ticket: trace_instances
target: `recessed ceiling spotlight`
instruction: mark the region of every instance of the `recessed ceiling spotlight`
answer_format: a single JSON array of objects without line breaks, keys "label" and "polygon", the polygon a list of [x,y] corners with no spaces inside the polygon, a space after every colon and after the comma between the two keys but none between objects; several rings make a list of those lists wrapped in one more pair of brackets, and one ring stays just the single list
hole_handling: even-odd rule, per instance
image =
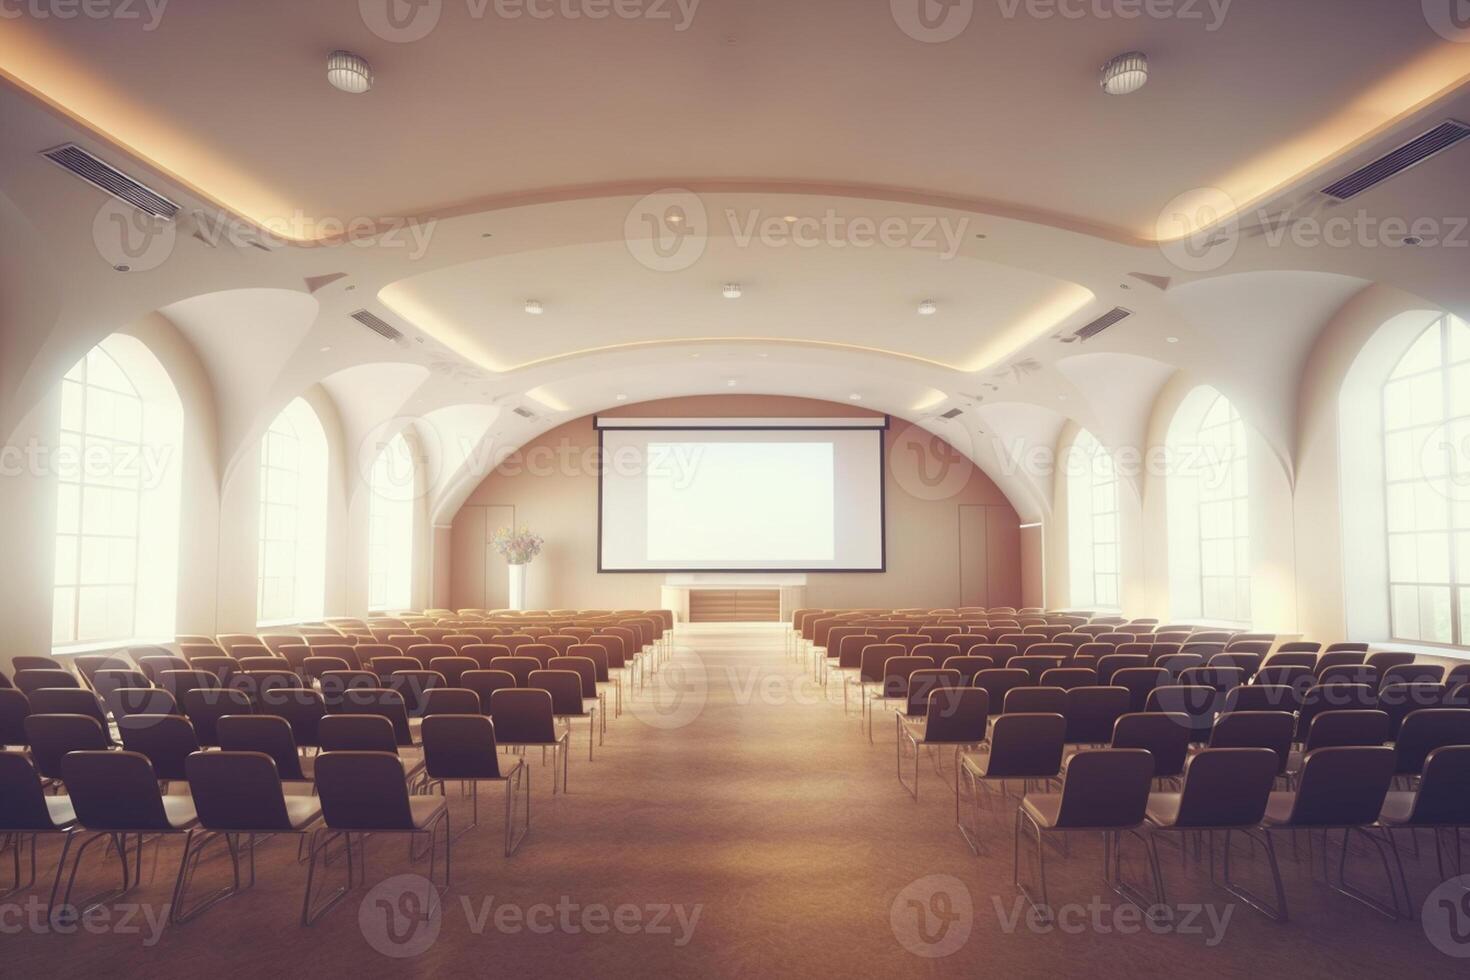
[{"label": "recessed ceiling spotlight", "polygon": [[1411,235],[1403,238],[1402,243],[1407,246],[1418,246],[1422,244],[1424,240],[1420,237]]},{"label": "recessed ceiling spotlight", "polygon": [[320,348],[320,352],[325,353],[330,352],[333,348],[330,346],[323,346]]},{"label": "recessed ceiling spotlight", "polygon": [[850,401],[862,401],[862,395],[858,393],[853,393],[848,396]]},{"label": "recessed ceiling spotlight", "polygon": [[620,402],[628,400],[628,395],[620,393],[615,396],[616,400]]},{"label": "recessed ceiling spotlight", "polygon": [[483,232],[481,235],[482,238],[489,238],[493,237],[493,233],[489,232]]},{"label": "recessed ceiling spotlight", "polygon": [[1176,344],[1180,342],[1180,338],[1176,336],[1169,336],[1165,338],[1167,343],[1172,344]]},{"label": "recessed ceiling spotlight", "polygon": [[983,233],[978,233],[974,236],[978,239],[983,240],[988,238],[987,234]]},{"label": "recessed ceiling spotlight", "polygon": [[696,352],[694,353],[690,353],[689,356],[692,359],[697,359],[701,357],[700,353]]},{"label": "recessed ceiling spotlight", "polygon": [[114,271],[125,273],[131,271],[131,266],[124,264],[113,265]]},{"label": "recessed ceiling spotlight", "polygon": [[723,285],[722,294],[726,299],[739,299],[742,295],[742,288],[740,284],[735,282],[730,282]]},{"label": "recessed ceiling spotlight", "polygon": [[736,387],[738,383],[736,379],[732,378],[726,380],[727,387]]},{"label": "recessed ceiling spotlight", "polygon": [[934,315],[937,311],[937,304],[932,300],[926,299],[919,304],[917,310],[919,315],[927,316]]},{"label": "recessed ceiling spotlight", "polygon": [[373,74],[370,66],[366,60],[356,54],[343,50],[336,50],[331,53],[328,60],[327,75],[330,84],[341,91],[353,94],[361,94],[371,90],[373,83]]},{"label": "recessed ceiling spotlight", "polygon": [[787,215],[782,219],[787,223],[795,223],[800,219],[795,215]]},{"label": "recessed ceiling spotlight", "polygon": [[1102,68],[1100,84],[1105,93],[1111,95],[1126,95],[1136,92],[1144,86],[1148,79],[1148,65],[1146,55],[1141,52],[1134,51],[1121,54],[1109,60]]},{"label": "recessed ceiling spotlight", "polygon": [[669,223],[676,224],[680,223],[685,219],[681,210],[676,209],[667,215],[667,220]]},{"label": "recessed ceiling spotlight", "polygon": [[541,315],[543,312],[542,304],[538,301],[533,299],[525,302],[524,310],[527,314],[536,315]]}]

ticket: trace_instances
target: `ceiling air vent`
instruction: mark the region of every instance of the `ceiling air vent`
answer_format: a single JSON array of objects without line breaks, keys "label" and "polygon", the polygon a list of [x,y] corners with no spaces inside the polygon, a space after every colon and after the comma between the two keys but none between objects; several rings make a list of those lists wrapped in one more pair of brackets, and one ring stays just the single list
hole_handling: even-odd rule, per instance
[{"label": "ceiling air vent", "polygon": [[398,344],[406,343],[404,336],[400,331],[369,311],[362,309],[351,314],[352,318],[384,338]]},{"label": "ceiling air vent", "polygon": [[955,408],[944,413],[939,417],[946,420],[951,420],[963,414],[963,409]]},{"label": "ceiling air vent", "polygon": [[172,220],[180,210],[179,205],[82,149],[74,144],[69,143],[42,152],[49,160],[102,190],[152,216]]},{"label": "ceiling air vent", "polygon": [[1470,136],[1470,126],[1455,120],[1448,120],[1323,189],[1323,193],[1337,200],[1347,200],[1380,183],[1419,164],[1430,157]]},{"label": "ceiling air vent", "polygon": [[1132,315],[1133,311],[1120,307],[1116,307],[1077,330],[1074,336],[1076,340],[1086,341],[1126,318]]},{"label": "ceiling air vent", "polygon": [[526,419],[534,419],[537,417],[535,413],[524,407],[517,406],[512,410],[514,414]]}]

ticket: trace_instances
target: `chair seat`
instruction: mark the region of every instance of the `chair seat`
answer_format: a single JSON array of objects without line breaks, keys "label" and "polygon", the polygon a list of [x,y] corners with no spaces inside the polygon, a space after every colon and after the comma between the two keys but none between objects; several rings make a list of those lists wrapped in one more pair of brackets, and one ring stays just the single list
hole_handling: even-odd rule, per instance
[{"label": "chair seat", "polygon": [[1062,793],[1047,793],[1045,794],[1027,794],[1022,803],[1022,809],[1039,825],[1044,828],[1050,828],[1055,826],[1061,809]]},{"label": "chair seat", "polygon": [[76,814],[69,798],[64,796],[47,796],[45,800],[50,818],[53,824],[58,827],[70,825],[76,821]]},{"label": "chair seat", "polygon": [[1287,791],[1274,791],[1269,794],[1263,825],[1280,825],[1289,823],[1291,812],[1294,806],[1296,793]]},{"label": "chair seat", "polygon": [[1182,793],[1149,793],[1146,809],[1146,818],[1154,824],[1160,827],[1172,827],[1177,823],[1181,807]]},{"label": "chair seat", "polygon": [[319,797],[298,797],[286,796],[285,801],[287,817],[292,828],[298,830],[303,829],[320,817],[322,812]]},{"label": "chair seat", "polygon": [[198,819],[197,812],[192,797],[188,796],[165,796],[161,797],[166,818],[172,827],[179,830],[186,829],[196,823]]},{"label": "chair seat", "polygon": [[1415,801],[1417,794],[1412,791],[1391,791],[1386,796],[1380,817],[1380,822],[1387,824],[1402,825],[1409,823],[1412,815]]},{"label": "chair seat", "polygon": [[426,829],[442,813],[447,811],[447,802],[441,798],[425,797],[410,797],[409,801],[411,816],[416,829]]}]

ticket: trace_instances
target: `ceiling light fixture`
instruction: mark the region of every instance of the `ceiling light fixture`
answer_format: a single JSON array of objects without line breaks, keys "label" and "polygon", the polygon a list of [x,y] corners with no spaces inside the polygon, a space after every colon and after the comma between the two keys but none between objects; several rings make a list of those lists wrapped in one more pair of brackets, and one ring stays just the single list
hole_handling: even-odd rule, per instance
[{"label": "ceiling light fixture", "polygon": [[862,395],[857,393],[853,393],[848,396],[850,401],[862,401]]},{"label": "ceiling light fixture", "polygon": [[328,59],[327,76],[330,84],[338,90],[352,94],[362,94],[369,91],[373,84],[373,75],[371,67],[365,59],[353,53],[343,50],[337,50],[332,52]]},{"label": "ceiling light fixture", "polygon": [[628,395],[620,393],[615,396],[616,400],[620,402],[628,400]]},{"label": "ceiling light fixture", "polygon": [[543,312],[542,304],[538,301],[533,299],[525,301],[525,313],[533,315],[541,315]]},{"label": "ceiling light fixture", "polygon": [[737,379],[730,378],[726,380],[726,386],[732,388],[737,386]]},{"label": "ceiling light fixture", "polygon": [[1105,93],[1111,95],[1126,95],[1136,92],[1144,86],[1148,79],[1148,64],[1146,54],[1135,51],[1118,55],[1107,62],[1102,68],[1100,84]]},{"label": "ceiling light fixture", "polygon": [[927,316],[934,315],[937,311],[937,304],[932,300],[926,299],[919,304],[917,311],[919,315]]},{"label": "ceiling light fixture", "polygon": [[795,223],[799,220],[797,216],[793,215],[786,215],[783,220],[787,223]]},{"label": "ceiling light fixture", "polygon": [[1165,338],[1167,343],[1171,344],[1175,344],[1179,343],[1180,339],[1176,336],[1169,336]]},{"label": "ceiling light fixture", "polygon": [[730,282],[723,285],[722,295],[727,299],[739,299],[742,295],[742,288],[740,284],[735,282]]},{"label": "ceiling light fixture", "polygon": [[331,346],[323,346],[320,348],[320,352],[325,353],[329,352],[332,350]]}]

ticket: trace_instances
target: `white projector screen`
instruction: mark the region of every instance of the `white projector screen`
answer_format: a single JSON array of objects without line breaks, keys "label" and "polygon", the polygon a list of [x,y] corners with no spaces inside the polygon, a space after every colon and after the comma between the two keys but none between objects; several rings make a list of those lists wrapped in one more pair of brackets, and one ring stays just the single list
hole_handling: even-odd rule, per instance
[{"label": "white projector screen", "polygon": [[883,420],[860,420],[865,425],[826,426],[814,419],[810,428],[719,425],[719,420],[679,420],[677,424],[607,419],[599,422],[602,456],[599,496],[599,571],[883,571],[885,566],[883,462]]}]

